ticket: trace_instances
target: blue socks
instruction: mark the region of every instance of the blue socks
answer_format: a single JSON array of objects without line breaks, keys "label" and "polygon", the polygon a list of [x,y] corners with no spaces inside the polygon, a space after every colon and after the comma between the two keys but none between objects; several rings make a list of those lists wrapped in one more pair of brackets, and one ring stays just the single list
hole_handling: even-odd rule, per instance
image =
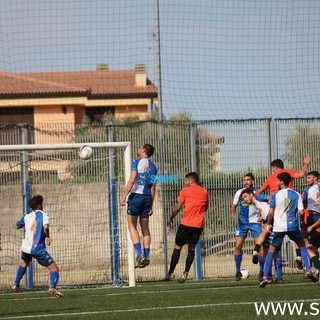
[{"label": "blue socks", "polygon": [[18,269],[16,276],[15,283],[15,284],[19,286],[20,284],[20,282],[25,273],[27,269],[28,268],[25,268],[21,266]]},{"label": "blue socks", "polygon": [[301,254],[301,256],[307,271],[310,271],[311,270],[311,266],[309,256],[306,248],[305,247],[301,247],[303,248],[300,248]]},{"label": "blue socks", "polygon": [[260,267],[260,272],[263,272],[264,265],[264,261],[262,256],[259,255],[258,258],[259,263]]},{"label": "blue socks", "polygon": [[50,287],[56,288],[58,280],[59,280],[59,273],[55,271],[51,271],[50,274]]},{"label": "blue socks", "polygon": [[235,254],[234,257],[236,267],[236,271],[237,273],[240,272],[242,259],[242,253],[240,254]]},{"label": "blue socks", "polygon": [[279,258],[273,261],[275,261],[275,266],[277,274],[277,278],[278,280],[282,280],[283,276],[282,271],[282,260],[283,259]]},{"label": "blue socks", "polygon": [[267,254],[264,266],[263,273],[264,271],[264,273],[265,278],[266,276],[267,278],[270,273],[270,269],[271,271],[272,264],[274,253],[272,252],[268,252],[268,254]]},{"label": "blue socks", "polygon": [[139,243],[134,243],[136,244],[132,244],[134,245],[134,249],[136,253],[136,259],[140,259],[142,255],[142,253],[141,244]]},{"label": "blue socks", "polygon": [[150,252],[150,248],[144,248],[144,257],[147,259],[149,259]]}]

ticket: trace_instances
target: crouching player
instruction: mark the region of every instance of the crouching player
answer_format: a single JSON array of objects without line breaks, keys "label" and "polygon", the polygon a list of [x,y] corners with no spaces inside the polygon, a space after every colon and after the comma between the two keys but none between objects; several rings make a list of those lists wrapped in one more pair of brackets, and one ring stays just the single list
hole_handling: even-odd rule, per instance
[{"label": "crouching player", "polygon": [[[270,234],[267,229],[266,219],[270,208],[268,203],[258,201],[255,197],[252,189],[244,189],[241,194],[241,196],[248,205],[255,206],[257,214],[259,215],[258,221],[263,223],[262,227],[262,231],[256,241],[253,255],[252,260],[253,264],[257,264],[259,260],[259,256],[261,256],[264,262],[269,247],[270,241],[269,236]],[[276,282],[281,284],[282,280],[282,262],[280,250],[277,250],[274,257],[275,264],[277,275]],[[259,282],[262,281],[263,271],[260,271],[258,278]],[[272,274],[270,268],[270,272],[268,278],[269,282],[272,282]]]},{"label": "crouching player", "polygon": [[264,288],[268,283],[268,276],[276,248],[281,246],[285,235],[286,235],[296,243],[301,252],[302,259],[306,268],[307,275],[313,282],[317,282],[318,278],[314,276],[311,270],[310,261],[307,250],[304,243],[303,237],[299,228],[299,223],[297,217],[297,210],[301,215],[303,212],[303,204],[299,193],[289,188],[288,187],[291,181],[291,177],[290,174],[284,172],[277,175],[277,181],[279,190],[273,194],[270,203],[270,208],[267,219],[268,229],[270,232],[273,227],[272,237],[272,241],[269,248],[269,251],[266,257],[264,268],[264,275],[262,280],[258,286]]}]

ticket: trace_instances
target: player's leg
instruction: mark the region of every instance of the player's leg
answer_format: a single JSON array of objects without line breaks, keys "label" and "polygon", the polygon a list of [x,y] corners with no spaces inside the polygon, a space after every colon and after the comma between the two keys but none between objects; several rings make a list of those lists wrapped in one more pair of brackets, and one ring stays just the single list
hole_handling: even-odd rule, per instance
[{"label": "player's leg", "polygon": [[256,264],[259,262],[259,257],[258,259],[259,254],[261,251],[261,247],[263,244],[265,240],[269,235],[269,233],[267,229],[267,225],[265,223],[262,228],[262,232],[260,234],[256,240],[255,238],[255,246],[253,252],[252,261],[255,265]]},{"label": "player's leg", "polygon": [[308,239],[308,243],[313,246],[313,253],[310,257],[311,262],[313,263],[316,269],[316,270],[320,270],[320,268],[319,263],[320,265],[319,256],[319,252],[318,250],[320,246],[320,233],[315,230],[312,230],[309,235]]},{"label": "player's leg", "polygon": [[281,247],[277,247],[274,256],[274,262],[277,275],[275,282],[278,283],[283,283],[283,279],[282,264],[282,256]]},{"label": "player's leg", "polygon": [[188,252],[185,263],[185,269],[182,276],[177,280],[181,283],[185,282],[187,278],[192,264],[194,260],[195,254],[195,248],[200,238],[201,234],[203,230],[202,228],[191,228],[189,237],[188,242]]},{"label": "player's leg", "polygon": [[144,262],[142,266],[140,267],[144,267],[147,266],[150,262],[150,257],[149,259],[150,253],[151,236],[149,228],[149,217],[143,218],[140,217],[140,221],[141,231],[143,236],[144,254]]},{"label": "player's leg", "polygon": [[306,249],[303,237],[299,229],[298,231],[288,232],[288,234],[289,238],[295,242],[297,246],[300,250],[302,259],[306,269],[307,275],[307,277],[311,279],[311,281],[316,282],[318,281],[318,278],[314,276],[311,270],[311,265],[310,260],[307,249]]},{"label": "player's leg", "polygon": [[238,223],[235,234],[235,246],[234,257],[236,269],[236,281],[240,281],[242,277],[242,275],[240,271],[241,270],[242,256],[242,250],[244,242],[247,236],[248,230],[248,226]]},{"label": "player's leg", "polygon": [[169,281],[173,279],[174,277],[173,273],[174,273],[175,268],[179,261],[180,257],[181,250],[183,246],[188,240],[189,234],[188,229],[189,231],[189,228],[180,224],[177,231],[175,239],[175,246],[172,254],[168,273],[164,279],[165,281]]},{"label": "player's leg", "polygon": [[23,261],[19,267],[17,271],[16,276],[14,283],[13,287],[12,285],[12,290],[13,292],[17,292],[21,291],[20,286],[20,282],[26,272],[27,268],[30,263],[32,259],[32,256],[29,254],[22,252],[22,253],[21,257]]},{"label": "player's leg", "polygon": [[131,240],[133,244],[135,252],[136,260],[135,268],[140,266],[143,256],[142,258],[142,248],[141,246],[139,233],[137,229],[138,216],[137,215],[133,215],[127,214],[128,229],[130,234]]},{"label": "player's leg", "polygon": [[[256,244],[257,244],[262,233],[262,229],[260,223],[251,223],[250,226],[250,230],[252,238],[253,237],[255,245]],[[257,261],[256,263],[259,262],[260,269],[258,277],[259,281],[263,276],[263,272],[264,264],[263,253],[260,245],[259,251],[257,257],[256,255]],[[264,239],[265,238],[259,240],[263,243]],[[256,259],[252,259],[253,264],[255,260]]]},{"label": "player's leg", "polygon": [[141,206],[141,212],[139,221],[140,223],[141,230],[143,237],[144,253],[144,257],[140,267],[143,268],[148,265],[149,265],[150,261],[150,250],[151,236],[149,228],[149,214],[152,208],[152,201],[151,196],[147,195],[144,195],[144,201],[142,205]]},{"label": "player's leg", "polygon": [[264,271],[263,269],[264,274],[263,278],[259,285],[259,287],[260,287],[264,288],[268,283],[268,275],[270,274],[272,266],[273,259],[276,248],[281,246],[282,244],[285,233],[283,232],[274,232],[271,234],[272,240],[272,241],[269,247],[269,250],[266,257],[264,267]]}]

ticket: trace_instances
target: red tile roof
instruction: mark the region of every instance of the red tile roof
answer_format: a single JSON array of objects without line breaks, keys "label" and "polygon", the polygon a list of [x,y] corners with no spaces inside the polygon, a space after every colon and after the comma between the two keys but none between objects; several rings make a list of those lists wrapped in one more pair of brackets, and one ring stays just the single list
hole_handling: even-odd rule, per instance
[{"label": "red tile roof", "polygon": [[0,98],[22,98],[53,97],[80,96],[85,96],[89,99],[95,99],[102,98],[106,99],[115,98],[138,98],[147,97],[152,98],[157,97],[157,88],[147,79],[147,86],[136,86],[135,81],[135,72],[131,70],[127,71],[113,71],[107,70],[105,71],[91,71],[69,72],[26,73],[18,73],[14,74],[10,73],[0,72]]}]

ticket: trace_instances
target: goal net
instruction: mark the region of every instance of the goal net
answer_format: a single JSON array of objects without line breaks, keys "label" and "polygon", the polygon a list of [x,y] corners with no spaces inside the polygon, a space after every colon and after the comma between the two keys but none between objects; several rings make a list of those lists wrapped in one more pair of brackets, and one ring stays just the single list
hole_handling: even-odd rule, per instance
[{"label": "goal net", "polygon": [[[123,208],[117,208],[117,194],[122,193],[130,174],[131,150],[131,142],[112,142],[110,143],[88,143],[93,149],[93,154],[91,158],[86,160],[80,158],[77,151],[84,143],[60,144],[12,145],[0,146],[0,178],[1,182],[0,191],[0,204],[1,208],[0,223],[1,242],[0,263],[1,270],[0,287],[7,288],[13,283],[17,269],[21,261],[20,247],[23,236],[23,230],[14,230],[13,225],[28,211],[27,204],[31,195],[40,194],[44,196],[44,210],[50,217],[50,233],[54,243],[47,249],[60,268],[61,274],[59,284],[63,286],[92,285],[111,283],[129,282],[132,287],[135,283],[133,252],[132,244],[128,239],[126,216]],[[34,261],[27,273],[26,286],[30,288],[34,286],[48,286],[48,271]],[[112,175],[115,169],[117,179]]]}]

